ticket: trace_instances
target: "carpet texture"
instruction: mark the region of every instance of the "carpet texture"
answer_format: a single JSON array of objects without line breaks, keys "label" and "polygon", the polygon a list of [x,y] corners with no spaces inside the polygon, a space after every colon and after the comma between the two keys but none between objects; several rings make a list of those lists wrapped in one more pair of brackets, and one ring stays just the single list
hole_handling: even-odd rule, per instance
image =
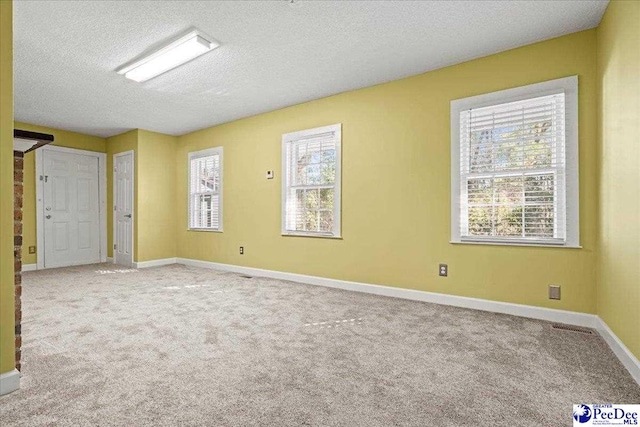
[{"label": "carpet texture", "polygon": [[0,426],[293,426],[571,426],[573,403],[640,403],[640,389],[599,336],[553,330],[547,322],[261,278],[245,278],[235,274],[175,265],[142,270],[118,270],[111,263],[25,273],[23,289],[23,373],[21,390],[0,398]]}]

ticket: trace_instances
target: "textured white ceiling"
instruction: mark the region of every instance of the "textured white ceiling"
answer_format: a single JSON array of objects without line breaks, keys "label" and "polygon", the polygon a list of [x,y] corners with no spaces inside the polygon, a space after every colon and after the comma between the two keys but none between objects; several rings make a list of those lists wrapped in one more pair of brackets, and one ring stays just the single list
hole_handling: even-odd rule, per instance
[{"label": "textured white ceiling", "polygon": [[[111,136],[133,128],[141,128],[176,135],[314,99],[412,75],[538,41],[598,26],[608,1],[320,1],[300,0],[293,6],[286,1],[17,1],[14,5],[15,105],[16,120],[100,136]],[[142,84],[130,81],[113,71],[153,45],[171,38],[194,25],[222,43],[219,48],[183,66]]]}]

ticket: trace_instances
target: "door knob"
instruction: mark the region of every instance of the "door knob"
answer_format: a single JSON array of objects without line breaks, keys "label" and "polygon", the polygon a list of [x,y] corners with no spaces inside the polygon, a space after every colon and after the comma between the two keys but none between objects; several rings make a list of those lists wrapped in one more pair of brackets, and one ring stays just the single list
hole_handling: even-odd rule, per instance
[{"label": "door knob", "polygon": [[46,215],[45,219],[46,218],[47,219],[51,219],[51,215]]},{"label": "door knob", "polygon": [[130,214],[125,214],[124,217],[128,218],[132,218],[132,215]]}]

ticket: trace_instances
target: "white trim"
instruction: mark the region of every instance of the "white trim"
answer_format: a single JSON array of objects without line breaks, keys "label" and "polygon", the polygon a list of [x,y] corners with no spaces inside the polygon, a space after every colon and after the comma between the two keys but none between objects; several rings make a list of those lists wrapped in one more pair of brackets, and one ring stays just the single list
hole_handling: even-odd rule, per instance
[{"label": "white trim", "polygon": [[613,352],[637,383],[640,385],[640,361],[634,355],[615,334],[603,320],[597,315],[596,328],[601,336],[607,343]]},{"label": "white trim", "polygon": [[176,264],[177,262],[176,258],[166,258],[164,259],[160,259],[138,262],[134,262],[133,265],[134,268],[146,268],[162,266]]},{"label": "white trim", "polygon": [[[204,231],[223,232],[223,202],[224,180],[224,164],[223,146],[219,146],[198,151],[188,153],[187,177],[188,213],[187,231]],[[218,194],[219,198],[218,223],[218,228],[197,228],[191,227],[192,208],[191,179],[191,162],[192,160],[204,157],[214,156],[215,155],[219,155],[219,189]]]},{"label": "white trim", "polygon": [[37,269],[44,269],[44,212],[42,208],[42,204],[44,193],[43,183],[39,182],[39,176],[42,175],[43,162],[41,150],[35,150],[35,172],[36,202],[36,257]]},{"label": "white trim", "polygon": [[[451,101],[450,111],[451,159],[451,241],[457,243],[466,243],[460,234],[460,112],[468,109],[518,101],[530,98],[561,93],[565,93],[565,121],[566,125],[565,144],[566,202],[566,240],[564,244],[551,246],[574,248],[580,248],[579,223],[579,141],[578,130],[579,126],[578,117],[578,75],[562,78]],[[529,246],[542,246],[540,243],[549,245],[550,241],[540,240],[539,243],[530,243]],[[473,238],[473,243],[485,244],[483,238]],[[520,246],[526,246],[527,242],[521,242],[514,243]],[[499,244],[509,245],[513,243],[503,242]],[[488,239],[487,244],[492,243]]]},{"label": "white trim", "polygon": [[22,264],[21,272],[37,271],[35,270],[39,269],[37,268],[37,264]]},{"label": "white trim", "polygon": [[113,257],[107,257],[106,262],[107,263],[115,263],[115,261]]},{"label": "white trim", "polygon": [[100,258],[101,262],[106,262],[108,249],[107,244],[107,165],[107,154],[105,153],[98,154],[99,166],[99,186],[100,208],[100,238],[101,242],[100,247]]},{"label": "white trim", "polygon": [[355,282],[262,269],[181,258],[176,258],[177,263],[190,266],[220,270],[250,275],[277,279],[360,292],[405,299],[459,307],[512,315],[591,328],[596,326],[596,316],[591,314],[502,302],[430,292]]},{"label": "white trim", "polygon": [[107,187],[107,177],[106,164],[107,154],[103,152],[98,152],[51,145],[47,145],[35,151],[36,214],[37,218],[36,228],[37,240],[36,254],[37,260],[37,270],[45,269],[44,244],[44,218],[43,199],[44,193],[43,182],[39,181],[39,176],[43,174],[43,155],[45,151],[49,151],[98,157],[99,195],[99,217],[100,239],[100,262],[106,262],[107,254],[107,225],[106,221],[107,215],[106,207],[107,199],[106,195]]},{"label": "white trim", "polygon": [[8,394],[17,390],[20,388],[20,372],[16,369],[12,369],[14,370],[1,374],[0,375],[0,396]]},{"label": "white trim", "polygon": [[[134,257],[134,248],[136,212],[135,206],[135,173],[136,169],[135,160],[135,150],[130,150],[113,154],[112,165],[112,180],[113,194],[112,205],[110,208],[113,214],[112,217],[112,242],[116,243],[117,223],[116,213],[112,206],[116,206],[117,194],[117,186],[115,183],[116,175],[115,171],[116,163],[116,158],[131,155],[131,200],[132,204],[131,217],[131,245],[130,249],[131,259],[131,266],[135,266]],[[112,263],[116,265],[116,253],[112,245]]]},{"label": "white trim", "polygon": [[464,240],[460,241],[449,241],[450,244],[463,245],[478,245],[501,246],[514,246],[537,247],[542,247],[570,249],[582,249],[582,246],[570,246],[566,245],[550,244],[530,243],[514,241],[510,242],[504,241],[497,241],[493,240],[481,241]]},{"label": "white trim", "polygon": [[[298,131],[282,135],[282,151],[281,155],[282,175],[281,200],[281,236],[288,236],[314,237],[327,238],[341,238],[341,166],[342,138],[341,134],[342,124],[337,122],[337,124],[329,125],[316,128]],[[287,168],[287,144],[303,139],[328,133],[333,133],[336,141],[336,165],[334,185],[333,184],[334,195],[333,230],[329,233],[319,233],[287,230],[286,221],[286,213],[288,178],[289,174]]]}]

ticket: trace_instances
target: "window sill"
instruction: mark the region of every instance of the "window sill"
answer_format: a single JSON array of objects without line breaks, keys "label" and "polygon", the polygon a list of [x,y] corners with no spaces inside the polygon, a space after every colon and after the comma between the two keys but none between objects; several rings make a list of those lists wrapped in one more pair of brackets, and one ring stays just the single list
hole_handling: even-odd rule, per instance
[{"label": "window sill", "polygon": [[221,233],[224,231],[221,229],[215,229],[197,228],[188,228],[187,231],[202,232],[208,232]]},{"label": "window sill", "polygon": [[476,245],[499,246],[510,246],[533,247],[553,248],[566,249],[582,249],[582,246],[578,245],[559,244],[541,243],[514,242],[496,241],[486,241],[464,240],[459,241],[450,241],[449,243],[453,244],[462,245]]},{"label": "window sill", "polygon": [[299,237],[314,238],[327,239],[342,240],[341,236],[326,235],[318,234],[317,234],[295,233],[282,233],[281,236],[284,237]]}]

